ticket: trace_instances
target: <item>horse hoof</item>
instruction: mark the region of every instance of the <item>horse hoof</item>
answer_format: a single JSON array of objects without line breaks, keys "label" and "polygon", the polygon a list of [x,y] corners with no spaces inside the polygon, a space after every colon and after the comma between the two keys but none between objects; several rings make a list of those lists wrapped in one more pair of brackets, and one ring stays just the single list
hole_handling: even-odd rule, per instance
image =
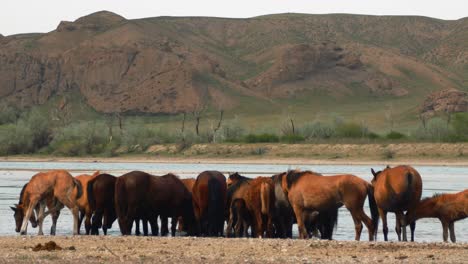
[{"label": "horse hoof", "polygon": [[20,235],[26,235],[28,233],[26,231],[22,231],[21,230]]}]

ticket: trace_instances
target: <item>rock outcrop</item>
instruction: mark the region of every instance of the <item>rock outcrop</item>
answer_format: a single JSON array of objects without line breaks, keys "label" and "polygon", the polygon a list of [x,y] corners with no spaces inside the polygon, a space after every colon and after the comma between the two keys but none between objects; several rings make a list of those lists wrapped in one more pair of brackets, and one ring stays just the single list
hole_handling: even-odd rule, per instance
[{"label": "rock outcrop", "polygon": [[434,92],[427,96],[421,108],[421,114],[428,116],[432,116],[438,113],[449,113],[464,112],[468,112],[468,93],[454,89],[444,89],[446,90],[438,91]]}]

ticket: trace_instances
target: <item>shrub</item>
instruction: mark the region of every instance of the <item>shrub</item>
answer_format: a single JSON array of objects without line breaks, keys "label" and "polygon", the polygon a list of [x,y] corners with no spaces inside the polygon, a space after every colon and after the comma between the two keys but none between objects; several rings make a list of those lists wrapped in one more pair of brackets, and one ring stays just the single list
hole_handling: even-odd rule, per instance
[{"label": "shrub", "polygon": [[386,148],[383,152],[383,157],[386,159],[392,159],[394,158],[396,153],[394,151],[387,148],[387,150]]},{"label": "shrub", "polygon": [[289,134],[291,135],[286,135],[281,137],[281,140],[282,142],[291,143],[303,142],[306,139],[303,136],[295,134]]},{"label": "shrub", "polygon": [[54,153],[60,155],[73,156],[89,154],[96,154],[101,153],[104,151],[109,140],[108,129],[103,123],[91,122],[81,122],[77,123],[73,123],[59,130],[51,143],[51,148]]},{"label": "shrub", "polygon": [[366,136],[370,139],[379,139],[380,137],[380,135],[376,133],[372,132],[371,132]]},{"label": "shrub", "polygon": [[236,142],[241,141],[245,133],[245,129],[242,127],[237,119],[231,120],[233,121],[228,122],[222,126],[221,131],[221,136],[222,134],[221,140],[223,141],[232,142]]},{"label": "shrub", "polygon": [[455,136],[459,137],[460,141],[464,141],[468,140],[468,113],[458,113],[453,116],[451,124],[454,130]]},{"label": "shrub", "polygon": [[244,137],[244,142],[249,143],[260,143],[275,142],[279,142],[279,138],[278,136],[273,134],[264,133],[262,134],[257,135],[255,134],[250,134]]},{"label": "shrub", "polygon": [[368,130],[367,127],[363,126],[363,125],[351,122],[345,122],[337,124],[336,128],[337,136],[347,138],[357,138],[366,136],[368,134]]},{"label": "shrub", "polygon": [[313,122],[315,123],[310,123],[306,124],[302,127],[299,130],[299,134],[303,136],[304,138],[308,140],[313,139],[327,139],[333,137],[335,134],[335,128],[331,125],[319,122]]},{"label": "shrub", "polygon": [[405,135],[399,132],[396,131],[393,131],[389,132],[386,136],[387,139],[395,140],[402,139],[406,137]]}]

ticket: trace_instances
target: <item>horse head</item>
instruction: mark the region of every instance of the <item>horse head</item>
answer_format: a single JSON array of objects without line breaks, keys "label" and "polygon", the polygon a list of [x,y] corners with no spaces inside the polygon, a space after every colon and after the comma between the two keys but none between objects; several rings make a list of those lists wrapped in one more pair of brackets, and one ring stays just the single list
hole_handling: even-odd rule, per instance
[{"label": "horse head", "polygon": [[229,175],[226,182],[228,187],[235,183],[239,180],[241,179],[241,175],[237,172],[236,172],[229,174]]}]

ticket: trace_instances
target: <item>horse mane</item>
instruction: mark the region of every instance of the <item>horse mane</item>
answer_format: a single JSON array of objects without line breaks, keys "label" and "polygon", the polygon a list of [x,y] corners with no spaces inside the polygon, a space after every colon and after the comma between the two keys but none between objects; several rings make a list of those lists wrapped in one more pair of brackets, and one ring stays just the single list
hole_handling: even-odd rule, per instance
[{"label": "horse mane", "polygon": [[432,199],[440,197],[444,195],[446,193],[434,193],[432,196],[428,197],[426,197],[420,200],[420,202],[422,202]]},{"label": "horse mane", "polygon": [[322,175],[309,170],[304,171],[296,170],[289,170],[287,173],[286,177],[287,183],[288,188],[292,188],[290,187],[304,175],[307,174]]},{"label": "horse mane", "polygon": [[23,198],[25,191],[26,187],[28,184],[27,182],[23,187],[20,193],[19,202],[18,204],[21,205],[23,202]]},{"label": "horse mane", "polygon": [[281,183],[282,179],[283,176],[287,174],[287,172],[281,172],[283,173],[276,174],[272,176],[273,181],[276,185],[276,183]]}]

